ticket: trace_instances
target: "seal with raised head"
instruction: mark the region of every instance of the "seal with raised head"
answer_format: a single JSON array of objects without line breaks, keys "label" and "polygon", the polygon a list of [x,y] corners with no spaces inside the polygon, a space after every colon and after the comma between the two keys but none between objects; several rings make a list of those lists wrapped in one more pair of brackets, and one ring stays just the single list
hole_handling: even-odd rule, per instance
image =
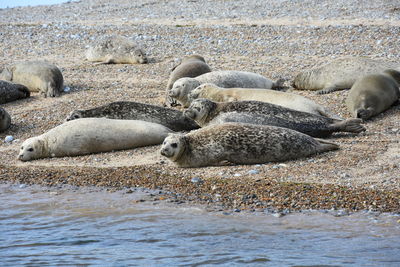
[{"label": "seal with raised head", "polygon": [[349,110],[354,117],[364,119],[364,120],[376,115],[386,110],[399,100],[400,94],[398,80],[400,83],[400,72],[390,69],[391,70],[386,70],[381,74],[374,74],[368,75],[356,81],[350,90],[345,102]]},{"label": "seal with raised head", "polygon": [[11,123],[11,118],[7,111],[3,108],[0,107],[0,132],[2,132],[6,130],[10,127]]},{"label": "seal with raised head", "polygon": [[176,164],[180,167],[200,167],[217,165],[227,161],[233,164],[259,164],[269,162],[283,161],[300,158],[332,150],[339,149],[338,145],[327,141],[313,138],[305,134],[289,129],[280,127],[239,123],[227,123],[219,125],[206,127],[189,133],[185,135],[181,134],[171,134],[166,137],[161,147],[160,153]]},{"label": "seal with raised head", "polygon": [[18,157],[22,161],[27,161],[41,158],[52,157],[74,156],[118,150],[129,149],[143,146],[147,146],[161,144],[167,135],[173,131],[159,124],[137,120],[120,120],[101,118],[84,118],[77,120],[69,121],[62,124],[39,136],[30,138],[23,142]]},{"label": "seal with raised head", "polygon": [[333,118],[339,118],[338,116],[331,113],[324,107],[307,98],[300,95],[291,93],[267,89],[254,89],[232,88],[222,88],[210,83],[206,83],[199,86],[189,93],[188,98],[191,103],[194,99],[205,98],[217,102],[228,102],[248,100],[252,100],[266,102],[278,105],[296,110]]},{"label": "seal with raised head", "polygon": [[173,67],[169,78],[166,90],[166,103],[172,106],[178,106],[177,102],[169,96],[169,93],[172,88],[175,81],[181,78],[186,77],[194,78],[205,73],[211,72],[211,69],[202,56],[198,55],[192,55],[186,57],[178,64]]},{"label": "seal with raised head", "polygon": [[362,119],[353,119],[343,120],[335,119],[304,112],[298,111],[280,106],[265,102],[255,101],[219,102],[215,102],[205,99],[196,99],[191,104],[189,108],[185,110],[184,115],[196,121],[201,127],[214,124],[220,124],[228,122],[237,122],[264,125],[269,125],[289,128],[307,134],[314,137],[326,137],[330,135],[334,132],[347,132],[358,133],[366,130],[361,124]]},{"label": "seal with raised head", "polygon": [[103,117],[111,119],[140,120],[161,124],[175,131],[187,131],[199,128],[196,122],[190,119],[185,117],[181,111],[176,110],[164,107],[136,102],[122,101],[114,102],[109,104],[86,110],[78,110],[72,111],[66,119],[67,121],[81,118],[94,117]]},{"label": "seal with raised head", "polygon": [[205,83],[212,83],[220,87],[225,88],[251,88],[274,89],[282,88],[284,80],[280,79],[275,82],[261,75],[255,73],[240,71],[214,71],[207,73],[203,74],[194,78],[182,78],[177,80],[173,85],[173,87],[170,91],[170,97],[174,98],[180,102],[184,107],[188,107],[190,103],[188,99],[188,94],[197,87]]},{"label": "seal with raised head", "polygon": [[30,97],[30,92],[29,90],[26,86],[2,80],[0,80],[0,104],[11,102],[16,100]]},{"label": "seal with raised head", "polygon": [[363,57],[345,57],[336,59],[324,65],[299,73],[292,82],[292,86],[297,89],[310,90],[318,90],[317,94],[324,94],[345,89],[350,89],[357,80],[367,75],[380,73],[387,69],[393,69],[400,70],[400,64],[391,62]]},{"label": "seal with raised head", "polygon": [[145,53],[136,43],[132,41],[127,38],[120,36],[110,36],[101,39],[95,43],[89,46],[89,47],[86,51],[86,59],[93,62],[99,62],[95,64],[138,64],[136,63],[144,64],[148,62],[147,57]]},{"label": "seal with raised head", "polygon": [[40,92],[40,94],[46,97],[55,97],[59,96],[63,90],[63,75],[58,67],[45,61],[26,61],[24,62],[19,62],[5,68],[0,75],[0,80],[10,81],[14,83],[21,84],[27,87],[30,92]]}]

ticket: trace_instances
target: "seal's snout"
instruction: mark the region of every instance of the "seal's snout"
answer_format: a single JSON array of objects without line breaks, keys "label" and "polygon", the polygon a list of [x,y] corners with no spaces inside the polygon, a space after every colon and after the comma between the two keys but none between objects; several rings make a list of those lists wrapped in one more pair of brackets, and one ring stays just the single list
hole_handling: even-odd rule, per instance
[{"label": "seal's snout", "polygon": [[23,159],[24,155],[23,154],[19,154],[17,157],[18,160],[23,161],[25,161]]},{"label": "seal's snout", "polygon": [[188,118],[193,119],[195,118],[195,114],[192,110],[188,109],[184,111],[183,114],[184,116]]},{"label": "seal's snout", "polygon": [[171,154],[168,149],[168,148],[163,147],[162,149],[161,147],[160,153],[161,155],[167,157],[171,157],[170,153]]},{"label": "seal's snout", "polygon": [[148,59],[146,58],[142,58],[144,59],[141,59],[140,63],[143,64],[147,64],[148,63]]},{"label": "seal's snout", "polygon": [[177,95],[177,94],[176,90],[170,90],[169,92],[169,96],[172,97],[176,97]]}]

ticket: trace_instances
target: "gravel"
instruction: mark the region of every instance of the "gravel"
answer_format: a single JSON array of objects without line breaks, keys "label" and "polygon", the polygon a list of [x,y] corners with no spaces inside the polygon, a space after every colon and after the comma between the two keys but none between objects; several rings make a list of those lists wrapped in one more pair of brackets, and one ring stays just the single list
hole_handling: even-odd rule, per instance
[{"label": "gravel", "polygon": [[[110,1],[93,0],[71,2],[59,5],[0,9],[0,69],[13,62],[22,60],[45,59],[59,66],[63,72],[66,90],[60,98],[43,98],[34,92],[31,98],[1,105],[12,115],[13,124],[9,130],[0,134],[2,140],[13,135],[14,142],[0,142],[0,180],[31,184],[57,185],[62,184],[107,186],[116,188],[138,186],[162,190],[174,198],[237,210],[272,208],[278,210],[320,209],[400,211],[400,105],[395,106],[365,123],[367,131],[359,135],[335,134],[329,140],[340,144],[340,150],[322,154],[314,157],[285,162],[245,166],[228,166],[186,169],[177,168],[159,155],[157,146],[87,156],[45,159],[24,163],[15,160],[20,146],[25,139],[42,133],[62,123],[67,115],[74,109],[85,109],[120,100],[138,101],[151,104],[162,104],[170,70],[176,61],[186,55],[197,53],[203,55],[213,70],[240,70],[256,72],[272,79],[284,78],[288,83],[298,72],[342,56],[365,56],[399,62],[400,8],[398,1],[376,1],[368,0],[346,1],[286,1],[280,0],[268,1],[268,6],[259,1],[183,1]],[[115,34],[123,35],[137,42],[148,54],[151,63],[138,65],[94,65],[84,60],[84,51],[92,41],[102,36]],[[312,99],[342,117],[351,117],[344,103],[348,91],[340,91],[325,95],[289,89],[294,92]]]}]

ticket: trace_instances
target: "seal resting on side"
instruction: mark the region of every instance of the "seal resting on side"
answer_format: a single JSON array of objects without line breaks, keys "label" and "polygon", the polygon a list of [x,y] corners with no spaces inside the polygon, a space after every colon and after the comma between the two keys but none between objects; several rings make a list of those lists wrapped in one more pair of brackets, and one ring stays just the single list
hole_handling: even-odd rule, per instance
[{"label": "seal resting on side", "polygon": [[40,92],[40,94],[46,97],[55,97],[59,96],[63,90],[63,76],[61,72],[58,67],[54,65],[44,61],[26,61],[13,64],[9,67],[6,67],[0,75],[0,80],[10,81],[14,83],[21,84],[27,87],[30,92]]},{"label": "seal resting on side", "polygon": [[220,124],[228,122],[236,122],[276,126],[288,128],[307,134],[314,137],[325,137],[330,135],[334,132],[349,132],[358,133],[366,130],[361,124],[362,119],[356,119],[340,120],[298,111],[280,106],[264,102],[254,101],[220,102],[215,102],[205,99],[196,99],[191,104],[189,108],[185,110],[184,115],[196,121],[201,127],[214,124]]},{"label": "seal resting on side", "polygon": [[2,132],[6,130],[10,127],[11,123],[11,118],[7,111],[4,109],[0,107],[0,132]]},{"label": "seal resting on side", "polygon": [[127,38],[120,36],[111,36],[100,40],[96,43],[92,44],[86,51],[86,59],[93,62],[99,62],[95,64],[138,64],[136,63],[144,64],[148,62],[146,55],[143,50],[138,47],[137,44]]},{"label": "seal resting on side", "polygon": [[16,100],[30,97],[30,93],[29,89],[25,86],[20,84],[16,84],[8,81],[0,80],[0,104],[11,102]]},{"label": "seal resting on side", "polygon": [[[349,110],[354,117],[364,119],[364,120],[376,115],[386,110],[396,102],[397,102],[400,96],[399,85],[398,81],[400,82],[400,72],[393,70],[387,70],[380,74],[374,74],[368,75],[356,81],[350,90],[345,102]],[[398,80],[396,81],[396,76]]]},{"label": "seal resting on side", "polygon": [[275,89],[282,87],[284,80],[281,79],[275,82],[261,75],[255,73],[240,71],[214,71],[212,72],[206,73],[194,78],[182,78],[177,80],[173,85],[173,87],[170,91],[170,97],[177,99],[184,107],[188,107],[190,103],[188,99],[188,94],[197,87],[205,83],[212,83],[220,87],[225,88],[252,88]]},{"label": "seal resting on side", "polygon": [[66,121],[83,118],[92,117],[103,117],[111,119],[136,120],[141,120],[160,124],[175,131],[187,131],[199,128],[196,122],[184,116],[182,112],[177,110],[153,105],[136,102],[122,101],[115,102],[102,106],[86,110],[78,110],[72,111],[66,119]]},{"label": "seal resting on side", "polygon": [[318,67],[299,73],[293,80],[292,85],[294,88],[308,90],[318,90],[317,94],[324,94],[340,90],[351,88],[355,82],[357,80],[367,75],[380,73],[387,69],[393,69],[400,70],[400,64],[388,62],[381,60],[372,59],[364,57],[345,57],[336,59],[322,66]]},{"label": "seal resting on side", "polygon": [[177,102],[169,96],[169,93],[172,88],[175,81],[181,78],[186,77],[194,78],[205,73],[211,72],[211,69],[205,61],[203,57],[199,55],[192,55],[186,57],[178,64],[173,67],[170,75],[166,90],[166,103],[172,106],[178,106]]},{"label": "seal resting on side", "polygon": [[340,118],[337,116],[332,114],[322,106],[307,98],[296,94],[268,89],[254,89],[232,88],[222,88],[210,83],[206,83],[201,85],[190,92],[188,96],[189,102],[191,102],[195,99],[204,98],[217,102],[228,102],[248,100],[252,100],[266,102],[278,105],[296,110],[333,118]]},{"label": "seal resting on side", "polygon": [[30,138],[23,142],[19,152],[18,159],[22,161],[27,161],[41,158],[52,157],[75,156],[117,150],[130,149],[143,146],[161,144],[166,136],[173,131],[161,125],[154,123],[136,120],[118,120],[102,118],[86,118],[82,119],[69,121],[62,124],[39,136]]},{"label": "seal resting on side", "polygon": [[227,123],[219,125],[206,127],[189,133],[185,135],[181,134],[170,134],[164,141],[159,152],[180,167],[200,167],[220,164],[225,161],[235,164],[259,164],[269,162],[283,161],[305,157],[327,151],[338,149],[338,145],[322,140],[313,138],[309,136],[290,129],[272,126],[235,123]]}]

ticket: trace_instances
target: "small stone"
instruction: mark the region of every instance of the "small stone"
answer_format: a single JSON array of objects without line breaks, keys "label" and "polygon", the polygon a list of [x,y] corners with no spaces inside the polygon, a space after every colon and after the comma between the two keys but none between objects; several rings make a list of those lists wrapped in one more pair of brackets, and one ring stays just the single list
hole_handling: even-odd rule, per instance
[{"label": "small stone", "polygon": [[9,135],[10,136],[6,136],[4,140],[6,143],[9,143],[13,141],[14,139],[14,137]]},{"label": "small stone", "polygon": [[241,210],[236,208],[237,209],[235,209],[232,211],[239,213],[237,212],[241,212]]},{"label": "small stone", "polygon": [[236,173],[235,172],[234,177],[240,177],[242,175],[240,173]]},{"label": "small stone", "polygon": [[258,170],[254,169],[251,170],[247,172],[250,174],[257,174],[260,172]]},{"label": "small stone", "polygon": [[26,184],[23,184],[19,185],[19,188],[26,188],[27,187]]},{"label": "small stone", "polygon": [[64,92],[68,92],[72,89],[70,87],[66,86],[64,88]]},{"label": "small stone", "polygon": [[203,180],[201,178],[197,177],[193,177],[191,180],[192,183],[203,183]]}]

